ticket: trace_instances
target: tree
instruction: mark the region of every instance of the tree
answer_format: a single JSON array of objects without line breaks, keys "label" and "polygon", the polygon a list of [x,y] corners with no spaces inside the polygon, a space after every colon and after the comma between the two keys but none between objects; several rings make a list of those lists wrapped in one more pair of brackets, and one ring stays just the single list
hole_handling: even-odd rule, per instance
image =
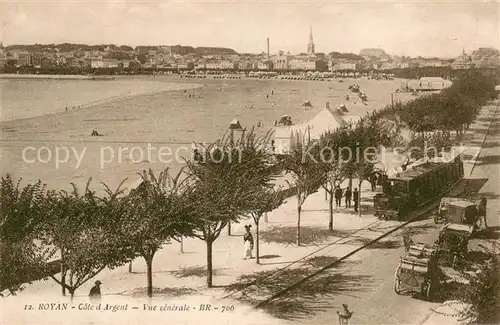
[{"label": "tree", "polygon": [[347,138],[347,132],[341,128],[332,132],[327,132],[321,136],[320,140],[316,143],[317,147],[315,155],[316,156],[321,165],[322,169],[324,170],[326,182],[322,185],[329,197],[329,223],[328,227],[332,232],[333,228],[333,206],[335,187],[340,184],[346,179],[348,175],[351,175],[347,169],[348,165],[343,162],[342,158],[342,149]]},{"label": "tree", "polygon": [[62,191],[49,191],[47,200],[48,208],[47,219],[39,239],[41,240],[40,250],[48,253],[46,258],[54,258],[59,253],[63,271],[59,280],[52,273],[48,273],[49,277],[64,288],[68,289],[72,300],[76,290],[107,267],[114,268],[122,265],[127,262],[130,258],[127,248],[122,246],[123,239],[116,237],[115,225],[110,220],[118,212],[122,212],[124,208],[123,204],[119,197],[122,193],[119,187],[114,193],[106,187],[106,196],[102,198],[97,197],[94,191],[90,191],[90,178],[82,196],[74,183],[72,192]]},{"label": "tree", "polygon": [[238,222],[242,216],[247,215],[253,207],[251,203],[256,193],[266,186],[271,188],[272,173],[266,163],[268,155],[264,146],[267,142],[268,135],[262,138],[257,138],[251,131],[247,136],[233,146],[229,137],[225,136],[220,140],[203,148],[202,152],[198,151],[196,161],[187,161],[187,174],[189,178],[190,188],[188,198],[191,208],[191,214],[190,219],[193,224],[193,236],[206,242],[207,252],[207,286],[212,288],[212,245],[219,236],[223,228],[230,222]]},{"label": "tree", "polygon": [[287,180],[288,185],[295,190],[295,197],[297,200],[297,227],[296,242],[297,246],[300,246],[300,233],[301,213],[302,207],[308,197],[317,191],[320,186],[325,183],[325,173],[322,164],[318,161],[305,150],[303,150],[303,144],[299,142],[297,148],[292,149],[285,159],[284,163],[285,169],[293,178],[292,182]]},{"label": "tree", "polygon": [[271,189],[265,187],[260,190],[262,191],[257,191],[253,197],[251,203],[254,207],[250,207],[249,215],[251,216],[256,226],[256,242],[255,240],[256,247],[256,263],[259,264],[260,262],[260,255],[259,226],[260,220],[265,213],[272,211],[280,206],[284,202],[285,198],[284,193],[281,188]]},{"label": "tree", "polygon": [[7,290],[12,294],[23,289],[23,284],[40,275],[37,271],[36,267],[41,261],[41,256],[37,254],[37,250],[34,240],[40,226],[44,222],[45,218],[44,202],[46,195],[46,186],[39,181],[33,184],[28,184],[24,187],[20,187],[21,179],[15,182],[9,173],[1,178],[0,187],[0,291]]},{"label": "tree", "polygon": [[121,222],[121,237],[126,236],[128,240],[126,246],[132,248],[133,252],[143,257],[147,266],[147,291],[148,297],[152,297],[153,293],[152,274],[152,265],[155,254],[161,248],[164,243],[170,243],[171,239],[178,240],[182,236],[191,233],[185,213],[189,208],[183,196],[184,192],[183,181],[180,177],[184,174],[182,168],[174,177],[170,176],[168,168],[155,176],[152,170],[144,171],[140,175],[143,181],[136,189],[132,190],[127,199],[127,204],[130,208],[127,218]]},{"label": "tree", "polygon": [[458,293],[459,299],[470,305],[462,312],[462,316],[478,324],[496,324],[500,323],[500,279],[498,275],[500,271],[500,246],[496,243],[492,243],[493,247],[485,251],[490,258],[479,265],[479,270],[474,275],[466,274],[463,275],[470,280],[469,284],[463,287]]}]

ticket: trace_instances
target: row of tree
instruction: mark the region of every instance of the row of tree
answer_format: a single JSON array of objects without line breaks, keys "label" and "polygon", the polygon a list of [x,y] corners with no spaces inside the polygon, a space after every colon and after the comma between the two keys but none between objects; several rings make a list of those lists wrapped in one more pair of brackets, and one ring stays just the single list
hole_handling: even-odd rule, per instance
[{"label": "row of tree", "polygon": [[[105,186],[106,196],[98,196],[90,187],[90,180],[82,193],[74,186],[72,191],[50,191],[40,182],[22,187],[8,175],[2,178],[0,186],[0,234],[1,244],[0,287],[15,292],[31,279],[49,277],[58,283],[73,296],[76,290],[104,269],[118,267],[140,256],[144,258],[147,266],[148,295],[152,296],[152,265],[155,254],[165,244],[186,237],[198,238],[206,242],[207,264],[207,286],[212,287],[212,247],[224,228],[245,218],[252,218],[257,226],[257,264],[259,253],[259,221],[264,214],[280,206],[287,197],[294,196],[297,200],[297,244],[300,245],[300,228],[302,207],[308,197],[322,187],[329,193],[329,229],[333,229],[333,199],[335,186],[349,178],[350,185],[357,178],[359,188],[375,172],[380,148],[406,145],[399,132],[406,126],[417,132],[424,132],[412,118],[426,116],[416,109],[421,102],[421,110],[433,114],[429,108],[427,96],[408,103],[389,106],[366,115],[359,121],[322,135],[318,141],[301,143],[287,154],[270,163],[274,157],[269,151],[270,133],[258,136],[251,132],[234,143],[233,138],[225,136],[199,152],[193,161],[186,161],[186,167],[174,175],[167,170],[156,175],[151,171],[141,173],[143,183],[127,194],[121,187],[113,191]],[[473,108],[464,106],[466,113],[475,116],[477,107],[493,95],[488,82],[480,78],[458,82],[441,96],[448,98],[454,92],[461,91]],[[273,179],[284,171],[292,176],[288,190],[274,187]],[[56,272],[48,267],[53,258],[60,259],[61,269]],[[438,127],[423,129],[430,132]],[[435,103],[448,103],[436,99]]]}]

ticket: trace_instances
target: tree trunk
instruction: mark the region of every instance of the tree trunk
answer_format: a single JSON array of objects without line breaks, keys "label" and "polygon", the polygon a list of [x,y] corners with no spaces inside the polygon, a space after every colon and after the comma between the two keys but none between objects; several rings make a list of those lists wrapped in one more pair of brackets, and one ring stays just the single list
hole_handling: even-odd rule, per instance
[{"label": "tree trunk", "polygon": [[62,291],[62,295],[65,296],[66,296],[66,289],[65,285],[66,275],[66,271],[64,265],[65,264],[61,262],[61,275]]},{"label": "tree trunk", "polygon": [[231,236],[231,222],[228,222],[228,229],[227,227],[228,231],[228,235]]},{"label": "tree trunk", "polygon": [[212,241],[208,239],[206,240],[207,250],[207,284],[208,288],[212,288],[213,284],[212,283],[212,278],[213,274],[212,269]]},{"label": "tree trunk", "polygon": [[255,243],[256,253],[256,264],[260,264],[259,256],[260,252],[259,241],[259,222],[260,218],[255,222],[256,228],[256,239]]},{"label": "tree trunk", "polygon": [[349,181],[348,185],[349,183],[349,188],[352,189],[353,188],[352,184],[353,182],[353,178],[351,174],[349,177]]},{"label": "tree trunk", "polygon": [[180,239],[180,252],[183,253],[184,253],[183,244],[183,236],[181,236]]},{"label": "tree trunk", "polygon": [[297,210],[298,215],[297,216],[297,225],[296,238],[296,242],[297,246],[300,246],[300,229],[301,211],[301,207],[300,203],[298,203]]},{"label": "tree trunk", "polygon": [[147,265],[147,294],[150,299],[153,295],[153,291],[152,274],[152,266],[153,256],[144,257],[145,260]]},{"label": "tree trunk", "polygon": [[332,231],[333,231],[333,204],[334,196],[333,189],[331,193],[329,193],[329,230]]},{"label": "tree trunk", "polygon": [[325,192],[325,201],[328,200],[328,184],[327,182],[324,186]]},{"label": "tree trunk", "polygon": [[70,294],[71,302],[71,304],[73,304],[74,298],[75,289],[68,289]]},{"label": "tree trunk", "polygon": [[362,183],[362,179],[360,177],[359,181],[359,185],[358,198],[357,207],[358,205],[358,214],[360,218],[362,214],[361,211],[361,195],[362,191],[361,187]]},{"label": "tree trunk", "polygon": [[129,264],[128,272],[131,273],[132,273],[133,269],[132,266],[133,268],[133,261],[130,261]]}]

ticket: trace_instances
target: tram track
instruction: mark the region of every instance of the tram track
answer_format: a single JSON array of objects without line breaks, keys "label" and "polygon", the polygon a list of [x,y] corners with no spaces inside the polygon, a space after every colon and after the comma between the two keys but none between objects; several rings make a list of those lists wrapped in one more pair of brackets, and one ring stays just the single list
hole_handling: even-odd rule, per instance
[{"label": "tram track", "polygon": [[[385,238],[397,231],[416,221],[420,220],[436,208],[439,203],[442,196],[449,195],[458,196],[464,192],[464,188],[460,188],[460,184],[465,180],[463,179],[458,182],[449,190],[439,197],[433,199],[418,211],[413,212],[411,217],[406,221],[385,232],[376,238],[327,264],[314,270],[309,274],[290,284],[283,289],[276,292],[261,300],[252,307],[257,309],[265,306],[276,300],[297,288],[308,281],[352,256]],[[261,284],[265,281],[280,275],[284,270],[329,247],[333,247],[335,244],[340,245],[348,244],[348,242],[340,243],[343,240],[353,238],[355,234],[384,222],[379,220],[333,242],[290,264],[267,277],[253,281],[243,288],[224,297],[227,298],[241,292],[242,293],[253,286]]]}]

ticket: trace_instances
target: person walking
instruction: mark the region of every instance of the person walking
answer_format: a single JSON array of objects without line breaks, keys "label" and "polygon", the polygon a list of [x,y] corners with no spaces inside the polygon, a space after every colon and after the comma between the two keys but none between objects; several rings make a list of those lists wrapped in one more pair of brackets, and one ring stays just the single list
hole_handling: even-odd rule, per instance
[{"label": "person walking", "polygon": [[102,282],[98,280],[94,282],[96,283],[95,284],[91,289],[89,293],[89,298],[92,303],[96,303],[100,301],[101,297],[101,293],[100,286],[102,283]]},{"label": "person walking", "polygon": [[251,226],[252,225],[245,225],[246,234],[243,236],[244,244],[244,255],[243,259],[247,259],[248,258],[252,259],[253,258],[252,253],[254,244],[253,237],[253,236],[250,230]]},{"label": "person walking", "polygon": [[348,309],[348,305],[342,303],[343,309],[342,311],[337,311],[337,313],[339,317],[339,324],[342,325],[347,325],[349,320],[352,316],[353,312]]},{"label": "person walking", "polygon": [[352,191],[351,191],[350,187],[347,187],[345,191],[345,206],[346,208],[350,208],[351,206]]},{"label": "person walking", "polygon": [[335,198],[336,202],[336,206],[337,208],[341,206],[342,190],[340,187],[340,186],[337,185],[337,186],[334,193]]},{"label": "person walking", "polygon": [[359,204],[359,193],[357,188],[355,188],[353,192],[354,207],[354,211],[357,212],[358,212]]},{"label": "person walking", "polygon": [[375,173],[373,173],[370,177],[369,181],[371,185],[371,189],[372,191],[376,191],[377,179],[377,177]]}]

